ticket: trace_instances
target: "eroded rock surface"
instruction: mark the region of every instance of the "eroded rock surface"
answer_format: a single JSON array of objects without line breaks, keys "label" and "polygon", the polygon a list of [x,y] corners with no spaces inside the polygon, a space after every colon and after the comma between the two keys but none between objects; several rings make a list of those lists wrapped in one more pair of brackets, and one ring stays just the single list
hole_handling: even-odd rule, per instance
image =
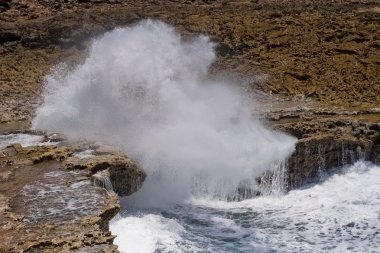
[{"label": "eroded rock surface", "polygon": [[82,61],[92,37],[117,27],[127,26],[147,18],[159,19],[174,26],[186,37],[202,33],[209,35],[217,44],[216,49],[218,57],[213,67],[213,72],[240,79],[248,90],[257,89],[273,94],[313,99],[322,103],[363,108],[379,107],[380,101],[380,86],[379,81],[380,65],[379,2],[374,0],[345,1],[333,0],[303,0],[287,1],[283,0],[233,1],[218,0],[212,1],[195,0],[161,1],[133,1],[127,0],[109,1],[103,0],[91,1],[73,0],[67,1],[13,0],[2,1],[0,21],[0,122],[7,122],[16,119],[29,121],[38,103],[43,77],[52,66],[60,62],[77,63]]},{"label": "eroded rock surface", "polygon": [[[28,130],[30,120],[39,102],[44,76],[56,63],[67,62],[70,68],[83,60],[92,37],[119,26],[127,26],[146,18],[160,19],[176,27],[186,38],[201,33],[207,34],[216,42],[217,60],[211,72],[239,80],[247,91],[265,92],[262,99],[267,108],[259,108],[258,114],[273,126],[300,138],[295,152],[289,159],[289,189],[299,186],[331,167],[351,162],[363,156],[378,164],[380,163],[379,117],[380,93],[380,40],[380,3],[374,0],[307,0],[207,1],[203,0],[187,1],[71,0],[0,0],[0,124],[0,133],[16,129]],[[101,187],[108,185],[104,179],[109,178],[116,192],[125,196],[137,190],[145,175],[134,163],[122,154],[95,146],[25,147],[15,145],[0,151],[0,252],[117,252],[116,247],[112,245],[113,236],[107,230],[108,221],[118,210],[117,198]],[[60,142],[64,139],[58,135],[45,136],[45,141]]]},{"label": "eroded rock surface", "polygon": [[380,158],[379,154],[380,138],[380,121],[376,119],[369,122],[361,122],[351,117],[345,119],[337,118],[318,118],[313,120],[305,121],[301,120],[297,122],[287,123],[276,123],[275,127],[298,137],[299,141],[297,143],[295,152],[288,158],[288,172],[287,177],[288,189],[294,189],[309,181],[314,179],[320,173],[322,173],[332,168],[353,163],[359,159],[370,160],[379,165]]},{"label": "eroded rock surface", "polygon": [[[62,144],[45,146],[29,146],[23,147],[19,144],[13,144],[0,151],[0,252],[118,252],[117,247],[112,244],[114,237],[108,230],[108,222],[119,210],[118,196],[109,191],[101,184],[94,184],[94,173],[104,171],[108,172],[111,182],[115,184],[114,190],[122,195],[129,195],[140,187],[145,177],[145,173],[132,161],[121,154],[100,145],[92,145],[90,152],[86,144],[66,146]],[[42,135],[41,141],[45,140]]]},{"label": "eroded rock surface", "polygon": [[107,171],[111,183],[114,191],[120,196],[127,196],[138,190],[145,179],[146,175],[142,169],[132,160],[128,158],[120,152],[114,153],[98,150],[93,146],[94,150],[86,149],[86,151],[78,152],[64,161],[63,166],[65,169],[72,170],[84,170],[88,171],[93,175],[101,171]]}]

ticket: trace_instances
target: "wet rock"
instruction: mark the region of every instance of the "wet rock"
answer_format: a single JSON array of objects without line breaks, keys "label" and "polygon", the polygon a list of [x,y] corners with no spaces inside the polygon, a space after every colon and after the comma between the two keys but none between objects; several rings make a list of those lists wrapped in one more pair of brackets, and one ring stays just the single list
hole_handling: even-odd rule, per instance
[{"label": "wet rock", "polygon": [[[34,164],[38,163],[42,163],[41,162],[54,160],[58,161],[62,161],[69,157],[72,153],[73,153],[71,149],[66,147],[58,147],[52,146],[54,147],[45,146],[41,146],[43,147],[30,147],[27,152],[33,152],[37,154],[33,159]],[[43,153],[39,154],[41,150],[42,149],[43,149]]]},{"label": "wet rock", "polygon": [[295,152],[288,158],[288,174],[287,179],[288,189],[294,189],[312,180],[320,174],[335,167],[353,163],[360,159],[368,159],[375,163],[379,164],[380,136],[380,123],[361,123],[355,120],[345,120],[339,119],[317,119],[307,122],[302,121],[282,124],[278,123],[275,127],[290,133],[296,136],[300,139],[297,144]]},{"label": "wet rock", "polygon": [[[242,1],[231,3],[224,1],[164,1],[48,0],[0,0],[0,56],[0,73],[0,122],[11,122],[18,119],[29,123],[39,103],[43,78],[57,62],[64,61],[73,65],[80,63],[85,56],[92,37],[116,27],[127,26],[145,18],[161,19],[174,25],[187,37],[197,34],[207,34],[218,44],[217,51],[218,56],[212,72],[217,74],[233,69],[237,74],[230,78],[254,76],[259,72],[269,74],[265,82],[252,82],[247,85],[250,90],[260,90],[275,93],[289,101],[296,97],[303,98],[297,102],[305,104],[304,97],[311,97],[326,105],[334,104],[346,108],[340,111],[334,108],[320,111],[317,104],[310,111],[290,112],[284,110],[267,114],[264,118],[272,118],[277,127],[300,138],[295,154],[289,160],[290,167],[289,185],[295,187],[318,175],[318,171],[343,163],[344,152],[348,154],[345,162],[352,162],[362,153],[374,162],[379,163],[379,128],[362,123],[368,113],[379,115],[380,92],[378,82],[379,65],[378,18],[378,3],[372,0],[346,1],[331,0],[315,1],[311,0],[279,1]],[[118,208],[112,204],[101,211],[76,223],[68,223],[59,219],[29,224],[22,218],[31,216],[21,209],[23,203],[32,204],[20,193],[23,186],[44,184],[59,179],[45,178],[46,173],[67,168],[63,173],[80,172],[74,179],[87,184],[101,174],[100,178],[109,178],[121,194],[131,194],[146,176],[124,157],[113,152],[94,147],[94,153],[72,147],[68,149],[39,147],[26,149],[17,144],[1,150],[0,159],[0,228],[0,251],[11,252],[29,251],[34,252],[115,252],[116,248],[111,245],[113,237],[106,232],[107,221]],[[356,116],[358,120],[335,119],[346,115]],[[309,150],[308,162],[301,160],[305,150]],[[60,137],[47,136],[45,140],[61,141]],[[92,156],[103,156],[91,162]],[[371,118],[372,122],[379,122],[378,118]],[[95,189],[93,184],[88,184],[89,189]],[[136,176],[137,181],[127,181]],[[352,111],[353,104],[359,108]]]},{"label": "wet rock", "polygon": [[324,135],[320,136],[316,136],[302,139],[297,143],[295,151],[288,160],[288,189],[293,189],[297,188],[305,183],[312,181],[319,174],[335,167],[353,163],[362,157],[364,158],[365,154],[360,142],[354,139],[344,138],[336,138],[331,135]]},{"label": "wet rock", "polygon": [[92,175],[92,179],[93,183],[101,187],[106,189],[110,194],[115,194],[114,191],[114,189],[112,183],[110,179],[110,174],[109,169],[105,169],[107,170],[102,170]]},{"label": "wet rock", "polygon": [[120,153],[107,153],[103,152],[99,154],[94,150],[95,155],[91,155],[90,157],[72,156],[65,160],[63,164],[64,168],[68,170],[87,170],[92,176],[101,171],[108,171],[103,173],[109,174],[109,178],[114,191],[121,196],[126,196],[131,194],[139,189],[146,176],[145,172],[133,161]]},{"label": "wet rock", "polygon": [[373,149],[371,156],[371,162],[372,160],[375,164],[379,165],[380,163],[380,145],[376,145]]},{"label": "wet rock", "polygon": [[145,173],[134,162],[113,149],[101,145],[87,144],[79,144],[68,146],[35,146],[23,147],[19,144],[13,144],[1,150],[0,167],[0,252],[114,252],[118,252],[117,247],[112,244],[114,237],[109,231],[108,226],[109,222],[119,210],[118,196],[112,192],[109,186],[113,184],[115,189],[122,195],[130,194],[141,186]]},{"label": "wet rock", "polygon": [[[52,152],[51,150],[40,147],[23,148],[19,145],[14,145],[2,151],[7,156],[0,158],[0,172],[3,173],[8,171],[11,175],[0,180],[0,226],[0,252],[79,252],[83,249],[94,252],[117,252],[116,247],[112,245],[113,236],[107,231],[108,221],[118,212],[119,207],[117,198],[110,196],[105,190],[92,184],[90,178],[84,173],[80,171],[71,171],[61,170],[61,162],[53,160],[44,160],[36,164],[33,162],[35,153]],[[2,163],[7,160],[13,163]],[[18,151],[12,153],[12,149]]]},{"label": "wet rock", "polygon": [[49,133],[44,136],[44,141],[47,142],[53,142],[53,143],[57,142],[61,142],[66,140],[65,136],[61,134],[57,133]]},{"label": "wet rock", "polygon": [[[378,165],[380,165],[380,134],[373,138],[373,141],[374,143],[370,157],[371,161]],[[377,128],[377,133],[380,133],[379,126],[378,130]]]}]

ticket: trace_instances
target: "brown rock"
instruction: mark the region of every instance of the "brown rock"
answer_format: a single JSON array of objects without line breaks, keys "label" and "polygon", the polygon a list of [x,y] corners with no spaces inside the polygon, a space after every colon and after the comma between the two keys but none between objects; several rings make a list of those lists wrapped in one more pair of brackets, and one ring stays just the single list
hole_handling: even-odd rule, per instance
[{"label": "brown rock", "polygon": [[318,174],[343,165],[351,164],[360,159],[368,159],[375,163],[379,164],[380,123],[360,123],[355,120],[346,119],[346,120],[330,118],[331,119],[317,119],[306,122],[300,121],[293,123],[276,123],[275,127],[279,129],[284,130],[296,136],[300,139],[297,144],[295,152],[288,158],[288,189],[294,189],[314,179]]},{"label": "brown rock", "polygon": [[[91,175],[93,175],[100,171],[107,170],[106,174],[108,175],[114,191],[121,196],[129,195],[138,190],[141,186],[146,176],[145,172],[133,161],[125,156],[119,153],[104,153],[100,155],[94,155],[89,157],[83,158],[76,156],[72,156],[65,160],[63,164],[65,169],[71,170],[75,169],[84,170],[88,171]],[[101,175],[99,178],[105,177]],[[96,151],[93,152],[96,154]]]},{"label": "brown rock", "polygon": [[380,103],[379,66],[379,22],[374,18],[378,13],[379,3],[373,0],[347,1],[329,0],[317,1],[311,0],[291,2],[287,1],[240,1],[229,4],[221,0],[205,2],[201,1],[108,1],[104,0],[68,1],[14,0],[2,2],[10,8],[2,14],[0,19],[1,63],[0,74],[2,85],[0,115],[7,113],[5,108],[13,108],[12,101],[16,101],[17,106],[9,112],[10,119],[30,119],[38,102],[43,77],[56,62],[64,61],[75,64],[83,60],[92,37],[116,27],[128,26],[142,19],[149,18],[159,19],[174,25],[186,37],[198,34],[208,34],[217,44],[218,59],[213,66],[213,73],[233,72],[230,76],[237,79],[262,73],[269,74],[268,82],[257,83],[252,81],[246,85],[251,89],[258,88],[267,92],[271,91],[282,96],[304,95],[313,97],[323,103],[350,107],[354,101],[359,107],[377,107]]},{"label": "brown rock", "polygon": [[[115,186],[115,191],[123,195],[127,195],[138,189],[145,177],[145,173],[132,161],[121,154],[102,146],[94,145],[54,146],[22,147],[17,143],[2,150],[0,160],[0,239],[0,252],[118,252],[117,247],[112,244],[114,237],[108,230],[109,221],[119,212],[118,196],[93,183],[93,174],[103,172]],[[78,147],[85,148],[91,147],[95,149],[94,155],[82,159],[78,153]],[[105,150],[109,150],[107,154]]]}]

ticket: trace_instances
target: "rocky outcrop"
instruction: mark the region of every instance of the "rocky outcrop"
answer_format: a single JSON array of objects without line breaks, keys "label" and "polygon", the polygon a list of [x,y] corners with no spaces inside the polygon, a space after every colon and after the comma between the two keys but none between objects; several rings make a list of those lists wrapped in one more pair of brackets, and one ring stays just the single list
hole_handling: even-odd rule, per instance
[{"label": "rocky outcrop", "polygon": [[348,119],[344,120],[331,118],[333,119],[319,119],[306,122],[302,121],[293,123],[277,124],[276,127],[286,131],[300,138],[296,146],[296,151],[288,158],[287,182],[288,190],[296,188],[314,179],[321,173],[340,166],[353,163],[359,159],[363,159],[370,160],[375,163],[379,164],[380,123],[369,123],[359,122],[353,119]]},{"label": "rocky outcrop", "polygon": [[375,162],[374,163],[379,165],[380,163],[380,142],[378,141],[377,141],[374,146],[372,150],[371,156],[370,157],[371,161]]},{"label": "rocky outcrop", "polygon": [[[331,0],[317,1],[313,0],[279,1],[266,0],[250,1],[229,1],[219,0],[211,1],[193,0],[166,1],[92,0],[45,1],[41,0],[14,0],[2,1],[0,21],[0,104],[0,122],[15,119],[29,120],[37,104],[44,75],[58,62],[78,63],[82,60],[93,37],[111,29],[130,25],[146,18],[160,19],[173,25],[186,37],[198,34],[207,34],[216,42],[217,60],[213,67],[213,72],[241,80],[248,90],[257,89],[282,96],[298,96],[304,98],[312,98],[325,104],[331,104],[362,108],[378,107],[380,89],[377,81],[380,73],[379,56],[379,2],[374,0],[345,1]],[[265,73],[267,78],[257,78],[258,73]]]},{"label": "rocky outcrop", "polygon": [[353,163],[362,157],[364,158],[366,154],[363,150],[360,142],[354,139],[338,139],[331,135],[324,135],[320,136],[312,137],[302,139],[297,143],[295,151],[288,160],[287,181],[288,189],[295,189],[303,184],[314,180],[319,174],[340,166]]},{"label": "rocky outcrop", "polygon": [[91,154],[86,156],[76,155],[70,157],[63,162],[63,168],[70,170],[85,170],[91,173],[91,175],[95,175],[100,171],[103,173],[97,178],[103,178],[107,175],[109,175],[109,179],[114,191],[120,196],[126,196],[131,194],[139,189],[145,179],[146,175],[144,171],[132,160],[120,153],[112,153],[112,151],[106,152],[104,151],[100,152],[94,149],[86,151],[91,151]]},{"label": "rocky outcrop", "polygon": [[[145,173],[134,162],[115,150],[101,145],[90,144],[70,145],[61,142],[56,145],[23,147],[19,144],[14,144],[0,151],[0,252],[118,252],[117,247],[112,244],[114,237],[108,230],[108,222],[115,216],[119,210],[118,196],[113,193],[113,189],[121,195],[129,195],[140,187],[145,177]],[[95,180],[102,173],[104,181],[109,178],[110,186]],[[56,135],[46,135],[45,139],[63,140]]]},{"label": "rocky outcrop", "polygon": [[[380,89],[378,83],[380,70],[379,53],[379,2],[374,0],[304,0],[284,1],[262,0],[252,1],[196,0],[192,1],[66,0],[0,0],[0,124],[0,132],[9,131],[16,127],[25,130],[39,102],[43,78],[56,63],[67,62],[69,67],[82,62],[93,37],[116,27],[128,26],[144,18],[160,19],[176,27],[186,38],[200,33],[209,35],[216,43],[217,61],[212,67],[212,74],[224,74],[229,79],[238,79],[249,92],[265,91],[269,109],[278,106],[282,111],[264,114],[263,118],[271,120],[270,125],[300,138],[295,152],[288,160],[288,188],[293,189],[335,166],[353,162],[363,156],[376,163],[380,163],[379,115]],[[128,195],[138,189],[146,174],[137,165],[122,154],[98,146],[84,145],[62,145],[57,147],[23,147],[14,145],[0,152],[0,252],[117,252],[116,247],[112,245],[113,236],[108,233],[107,222],[119,209],[113,190],[122,195]],[[64,141],[59,135],[50,135],[45,140]],[[340,106],[343,110],[329,109],[331,104]],[[285,102],[275,106],[274,100]]]}]

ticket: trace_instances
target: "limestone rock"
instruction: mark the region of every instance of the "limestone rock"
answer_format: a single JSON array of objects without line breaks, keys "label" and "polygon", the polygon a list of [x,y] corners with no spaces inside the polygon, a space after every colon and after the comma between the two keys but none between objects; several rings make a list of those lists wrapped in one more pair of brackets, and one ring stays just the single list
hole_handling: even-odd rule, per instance
[{"label": "limestone rock", "polygon": [[145,172],[132,160],[121,154],[115,153],[103,153],[99,155],[94,150],[94,154],[89,157],[72,156],[65,160],[63,163],[64,168],[68,170],[83,170],[88,171],[92,176],[100,171],[105,171],[106,169],[114,191],[121,196],[126,196],[131,194],[139,189],[146,176]]},{"label": "limestone rock", "polygon": [[[378,1],[372,0],[345,1],[331,0],[319,0],[274,1],[270,0],[227,2],[223,0],[207,1],[196,0],[160,1],[78,0],[59,0],[55,1],[41,0],[2,0],[0,7],[0,55],[1,66],[0,107],[0,121],[23,118],[29,121],[38,103],[43,77],[59,60],[75,64],[83,60],[93,37],[116,27],[123,27],[133,24],[142,19],[150,18],[159,19],[174,25],[186,37],[198,34],[208,34],[217,44],[218,57],[212,72],[220,74],[229,71],[228,75],[237,79],[246,79],[261,73],[266,73],[269,78],[264,82],[246,81],[246,89],[257,89],[278,94],[284,97],[301,95],[315,99],[324,103],[350,107],[355,106],[368,108],[378,106],[380,102],[379,69],[379,42]],[[7,108],[16,108],[8,111]]]},{"label": "limestone rock", "polygon": [[296,146],[296,151],[288,158],[288,174],[287,178],[288,184],[288,189],[294,189],[314,179],[318,174],[336,167],[353,163],[359,159],[366,159],[379,164],[379,157],[380,123],[360,123],[355,120],[329,119],[317,119],[317,120],[305,122],[301,121],[293,123],[287,123],[283,124],[279,123],[275,124],[276,128],[284,130],[300,138]]},{"label": "limestone rock", "polygon": [[[118,252],[117,247],[112,244],[114,237],[109,231],[108,225],[110,220],[119,212],[120,207],[117,194],[112,194],[110,189],[101,184],[101,179],[108,179],[117,193],[121,195],[127,195],[137,190],[141,185],[145,177],[144,171],[134,162],[118,151],[101,145],[85,144],[63,145],[62,143],[57,146],[37,146],[23,147],[18,144],[11,145],[1,151],[0,162],[0,223],[0,252],[99,252],[114,253]],[[99,182],[94,184],[94,178],[99,178]],[[91,152],[87,152],[89,148]]]}]

